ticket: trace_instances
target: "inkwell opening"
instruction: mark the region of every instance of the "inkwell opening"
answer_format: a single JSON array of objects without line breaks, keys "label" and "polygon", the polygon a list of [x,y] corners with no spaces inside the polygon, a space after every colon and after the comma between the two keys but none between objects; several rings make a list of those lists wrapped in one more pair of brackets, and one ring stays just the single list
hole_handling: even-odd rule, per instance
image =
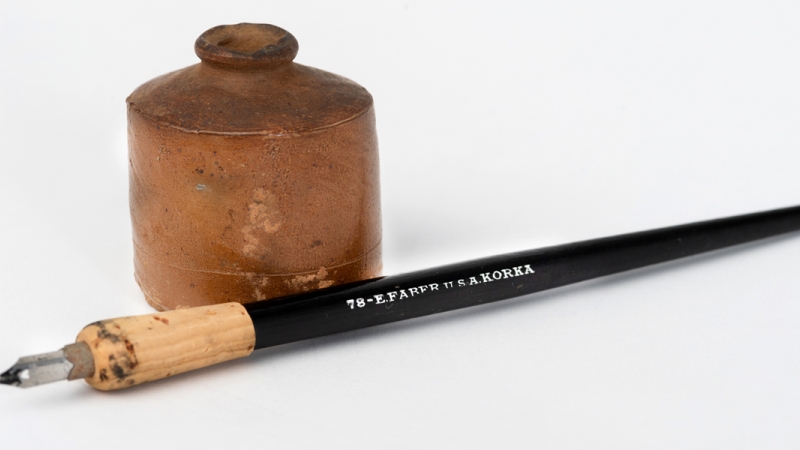
[{"label": "inkwell opening", "polygon": [[275,25],[242,23],[234,25],[223,25],[212,28],[200,35],[195,43],[195,53],[205,63],[218,68],[236,70],[253,70],[274,69],[291,63],[299,50],[299,44],[293,35],[287,31]]}]

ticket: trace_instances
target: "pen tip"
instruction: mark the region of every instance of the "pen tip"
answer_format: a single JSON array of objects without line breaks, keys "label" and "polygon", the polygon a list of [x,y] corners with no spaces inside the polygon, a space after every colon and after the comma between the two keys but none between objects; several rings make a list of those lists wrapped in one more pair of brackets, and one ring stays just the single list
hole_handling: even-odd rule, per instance
[{"label": "pen tip", "polygon": [[56,352],[30,356],[20,358],[10,369],[0,375],[0,384],[10,385],[25,388],[61,380],[66,380],[73,365],[66,357],[62,349]]},{"label": "pen tip", "polygon": [[16,365],[0,375],[0,384],[3,384],[17,386],[20,384],[20,380],[18,376],[18,372],[19,371],[15,370]]}]

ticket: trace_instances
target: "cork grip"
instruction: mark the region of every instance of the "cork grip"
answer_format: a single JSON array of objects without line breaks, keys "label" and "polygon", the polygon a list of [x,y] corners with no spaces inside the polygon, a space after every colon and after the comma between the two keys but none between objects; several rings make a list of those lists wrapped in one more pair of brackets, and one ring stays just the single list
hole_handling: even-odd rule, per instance
[{"label": "cork grip", "polygon": [[224,304],[177,310],[149,315],[135,316],[105,320],[88,325],[78,335],[76,342],[85,342],[90,348],[93,355],[95,369],[93,375],[85,379],[91,386],[100,390],[116,390],[167,377],[222,362],[247,356],[254,350],[255,334],[252,320],[242,305],[235,303]]}]

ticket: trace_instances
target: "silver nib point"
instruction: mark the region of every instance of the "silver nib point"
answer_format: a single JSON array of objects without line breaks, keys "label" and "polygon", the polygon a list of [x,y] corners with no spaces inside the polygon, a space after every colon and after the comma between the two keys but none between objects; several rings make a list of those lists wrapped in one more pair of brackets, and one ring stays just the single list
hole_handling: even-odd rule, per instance
[{"label": "silver nib point", "polygon": [[4,373],[0,375],[0,384],[6,384],[26,388],[44,384],[68,379],[74,365],[67,357],[63,349],[57,351],[43,354],[24,357],[20,358],[17,363]]}]

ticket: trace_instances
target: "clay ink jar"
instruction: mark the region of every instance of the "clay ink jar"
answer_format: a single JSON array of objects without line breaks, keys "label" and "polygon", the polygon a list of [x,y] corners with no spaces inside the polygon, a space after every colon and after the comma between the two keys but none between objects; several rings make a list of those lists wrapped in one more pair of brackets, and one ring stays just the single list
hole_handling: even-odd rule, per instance
[{"label": "clay ink jar", "polygon": [[343,77],[292,62],[300,47],[292,34],[273,25],[244,23],[210,28],[195,41],[195,52],[202,62],[155,78],[136,89],[127,99],[130,175],[130,203],[133,233],[135,276],[149,304],[160,310],[232,302],[246,303],[378,276],[381,270],[381,233],[378,149],[372,96],[361,86]]}]

